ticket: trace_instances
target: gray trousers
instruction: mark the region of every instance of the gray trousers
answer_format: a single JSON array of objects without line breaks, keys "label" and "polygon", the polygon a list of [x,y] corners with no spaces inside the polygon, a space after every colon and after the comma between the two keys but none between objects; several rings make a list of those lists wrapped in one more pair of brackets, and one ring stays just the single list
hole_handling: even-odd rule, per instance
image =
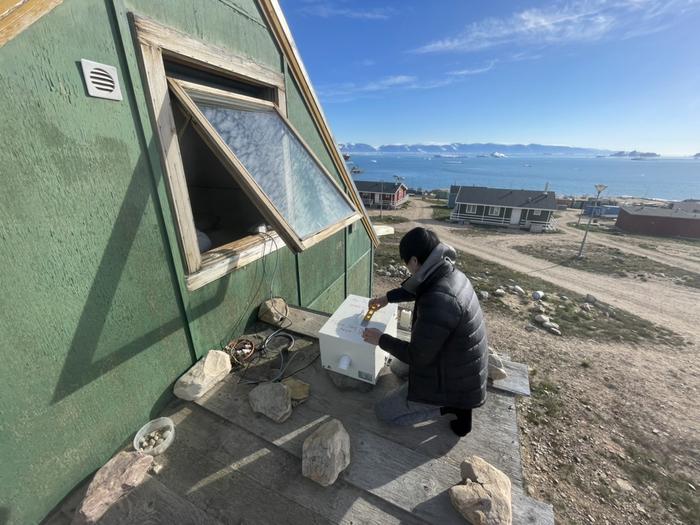
[{"label": "gray trousers", "polygon": [[440,407],[432,405],[414,402],[407,399],[408,391],[408,383],[406,382],[399,387],[387,393],[386,396],[375,404],[375,412],[378,418],[382,421],[391,424],[405,426],[410,426],[417,423],[436,418],[440,415]]}]

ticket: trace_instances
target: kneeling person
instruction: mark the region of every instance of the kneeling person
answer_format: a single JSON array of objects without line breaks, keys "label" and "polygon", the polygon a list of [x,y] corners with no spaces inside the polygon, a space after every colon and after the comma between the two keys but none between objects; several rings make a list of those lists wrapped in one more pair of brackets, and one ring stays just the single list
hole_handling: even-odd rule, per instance
[{"label": "kneeling person", "polygon": [[383,307],[390,303],[414,301],[410,342],[406,342],[374,329],[366,329],[363,334],[364,340],[380,347],[409,366],[408,382],[391,392],[375,406],[377,416],[386,422],[401,425],[409,425],[445,414],[453,414],[458,417],[449,423],[456,435],[465,436],[471,429],[471,410],[483,404],[486,396],[488,349],[484,320],[477,296],[468,278],[454,266],[456,255],[452,247],[440,242],[434,231],[419,227],[408,232],[400,241],[399,252],[411,275],[400,287],[370,301],[370,306]]}]

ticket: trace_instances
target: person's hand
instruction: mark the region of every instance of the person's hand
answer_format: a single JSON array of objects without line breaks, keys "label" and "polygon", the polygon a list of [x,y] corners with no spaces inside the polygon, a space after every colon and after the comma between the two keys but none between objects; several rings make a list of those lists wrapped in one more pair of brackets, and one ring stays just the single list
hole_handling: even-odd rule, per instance
[{"label": "person's hand", "polygon": [[385,294],[385,296],[380,297],[376,297],[369,300],[368,304],[368,308],[373,308],[380,309],[384,307],[388,304],[388,299]]},{"label": "person's hand", "polygon": [[375,328],[369,328],[364,330],[362,336],[365,342],[375,346],[379,344],[379,340],[383,332]]}]

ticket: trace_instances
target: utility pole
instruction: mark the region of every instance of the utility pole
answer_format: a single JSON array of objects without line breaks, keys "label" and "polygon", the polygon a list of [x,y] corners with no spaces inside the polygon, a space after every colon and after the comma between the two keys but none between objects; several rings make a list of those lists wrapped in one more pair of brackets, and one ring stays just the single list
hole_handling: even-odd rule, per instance
[{"label": "utility pole", "polygon": [[591,215],[590,213],[589,219],[579,251],[577,258],[580,259],[583,257],[583,253],[587,237],[593,217],[595,206],[597,208],[601,193],[608,187],[603,184],[596,184],[595,189],[597,190],[597,194],[594,206],[591,210]]},{"label": "utility pole", "polygon": [[383,188],[384,189],[383,183],[383,179],[381,182],[380,205],[380,219],[382,216],[383,208],[384,194]]}]

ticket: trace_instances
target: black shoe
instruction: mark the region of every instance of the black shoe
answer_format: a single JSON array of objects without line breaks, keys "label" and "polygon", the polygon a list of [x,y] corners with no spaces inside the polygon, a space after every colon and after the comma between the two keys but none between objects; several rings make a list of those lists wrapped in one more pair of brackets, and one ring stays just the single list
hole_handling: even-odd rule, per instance
[{"label": "black shoe", "polygon": [[466,436],[471,430],[471,421],[466,421],[462,419],[458,418],[458,419],[450,421],[450,426],[452,430],[457,436],[462,437]]},{"label": "black shoe", "polygon": [[441,415],[452,414],[456,415],[457,419],[450,421],[450,427],[457,436],[462,437],[468,434],[471,430],[472,418],[472,414],[470,409],[463,409],[452,407],[441,407],[440,410]]}]

